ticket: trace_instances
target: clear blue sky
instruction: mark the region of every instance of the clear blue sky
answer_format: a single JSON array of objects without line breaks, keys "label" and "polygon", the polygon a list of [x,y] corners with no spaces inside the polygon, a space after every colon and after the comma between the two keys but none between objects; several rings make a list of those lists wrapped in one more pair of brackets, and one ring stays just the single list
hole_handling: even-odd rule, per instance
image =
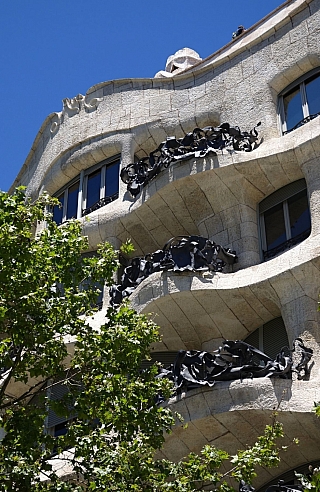
[{"label": "clear blue sky", "polygon": [[49,113],[62,110],[62,99],[86,92],[93,84],[113,79],[152,77],[158,71],[164,69],[167,57],[183,47],[191,47],[205,58],[230,41],[232,32],[241,24],[248,28],[283,2],[279,0],[231,0],[223,2],[203,0],[198,2],[190,0],[16,0],[0,0],[0,79],[1,101],[0,132],[1,138],[0,189],[7,191],[25,160],[40,126]]}]

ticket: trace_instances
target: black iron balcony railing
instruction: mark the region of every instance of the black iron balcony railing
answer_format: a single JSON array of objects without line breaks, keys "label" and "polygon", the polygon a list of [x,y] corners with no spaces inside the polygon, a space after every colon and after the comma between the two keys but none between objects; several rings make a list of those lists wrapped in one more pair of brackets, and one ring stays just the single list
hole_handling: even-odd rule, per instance
[{"label": "black iron balcony railing", "polygon": [[188,390],[204,386],[212,387],[216,382],[271,377],[290,379],[293,372],[297,374],[299,379],[309,379],[310,369],[309,363],[313,355],[313,350],[305,346],[300,338],[296,338],[293,344],[293,348],[283,347],[277,356],[273,359],[253,346],[241,341],[225,340],[220,348],[214,352],[180,350],[173,364],[166,368],[161,368],[158,377],[170,378],[174,385],[174,391],[176,395]]},{"label": "black iron balcony railing", "polygon": [[320,115],[320,112],[313,114],[308,116],[297,123],[294,127],[289,130],[283,132],[283,135],[285,135],[302,126]]},{"label": "black iron balcony railing", "polygon": [[119,193],[117,192],[113,194],[113,195],[102,198],[89,207],[86,207],[88,208],[82,210],[82,216],[84,216],[110,203],[115,200],[119,197]]},{"label": "black iron balcony railing", "polygon": [[290,239],[271,249],[266,251],[263,251],[263,257],[265,261],[288,249],[289,249],[309,237],[311,231],[310,227],[298,235]]},{"label": "black iron balcony railing", "polygon": [[200,271],[207,270],[215,272],[221,272],[226,264],[232,265],[238,260],[235,252],[218,245],[209,239],[198,236],[178,236],[169,240],[162,249],[142,257],[133,258],[129,263],[124,262],[124,272],[119,285],[113,285],[110,289],[111,305],[119,305],[125,297],[128,297],[140,283],[154,272],[165,271]]},{"label": "black iron balcony railing", "polygon": [[253,150],[257,147],[258,133],[256,129],[261,123],[260,122],[249,132],[241,132],[240,127],[231,127],[229,123],[224,123],[217,127],[196,128],[182,138],[170,137],[160,144],[158,148],[146,157],[122,169],[120,175],[123,182],[127,184],[127,189],[133,197],[136,197],[144,186],[153,178],[160,173],[162,169],[167,168],[171,163],[188,159],[192,157],[204,157],[210,153],[216,153],[225,149],[230,152],[239,151],[249,152]]}]

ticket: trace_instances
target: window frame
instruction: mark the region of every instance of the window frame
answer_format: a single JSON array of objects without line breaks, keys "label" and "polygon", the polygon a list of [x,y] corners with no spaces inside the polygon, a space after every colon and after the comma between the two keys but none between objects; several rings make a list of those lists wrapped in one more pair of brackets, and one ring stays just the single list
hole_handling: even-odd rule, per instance
[{"label": "window frame", "polygon": [[[283,90],[279,93],[278,100],[278,116],[279,126],[281,130],[282,135],[289,133],[297,128],[301,126],[320,114],[320,111],[314,115],[310,115],[307,99],[306,88],[306,82],[315,75],[319,75],[317,76],[320,77],[320,67],[317,67],[308,72],[293,82]],[[303,117],[304,118],[288,131],[287,124],[285,116],[284,103],[284,99],[287,94],[295,88],[299,89],[301,100],[301,106]]]},{"label": "window frame", "polygon": [[[121,158],[121,154],[118,154],[110,158],[106,159],[87,169],[82,171],[74,178],[70,181],[56,193],[53,196],[59,199],[63,194],[62,216],[61,221],[59,225],[71,219],[67,218],[68,200],[69,189],[79,181],[79,187],[77,201],[77,212],[74,218],[78,219],[90,213],[87,208],[87,190],[88,176],[96,171],[101,170],[100,181],[99,201],[109,197],[105,196],[106,187],[105,184],[107,168],[118,163],[119,164],[118,183],[118,191],[114,195],[110,196],[110,202],[115,200],[119,197],[120,179]],[[98,210],[103,205],[97,207]],[[96,206],[96,203],[91,206]]]},{"label": "window frame", "polygon": [[[310,206],[307,185],[305,179],[303,178],[293,182],[277,190],[259,203],[258,210],[259,227],[260,247],[261,260],[266,261],[275,257],[283,252],[288,250],[296,244],[298,244],[308,237],[311,232],[311,221]],[[306,191],[310,218],[310,231],[307,229],[301,233],[302,235],[307,231],[309,231],[308,236],[292,245],[289,245],[282,250],[271,255],[268,255],[265,221],[264,214],[266,212],[279,204],[282,204],[286,237],[286,241],[278,246],[284,245],[293,239],[291,231],[290,215],[289,211],[288,200],[304,190]],[[264,206],[267,203],[267,199],[271,204]],[[269,250],[270,252],[278,247],[276,247]]]}]

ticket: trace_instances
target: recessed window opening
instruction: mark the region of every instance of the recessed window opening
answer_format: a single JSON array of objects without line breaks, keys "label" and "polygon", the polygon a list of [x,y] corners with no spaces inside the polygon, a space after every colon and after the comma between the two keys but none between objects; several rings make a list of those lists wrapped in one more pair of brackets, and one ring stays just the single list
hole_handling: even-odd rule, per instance
[{"label": "recessed window opening", "polygon": [[249,344],[253,346],[267,355],[272,359],[276,359],[276,356],[280,353],[281,349],[285,348],[286,355],[288,355],[289,345],[288,337],[284,323],[282,317],[278,317],[263,325],[258,328],[247,337],[244,341]]},{"label": "recessed window opening", "polygon": [[118,198],[119,194],[119,183],[120,157],[104,160],[103,162],[84,171],[55,195],[60,202],[61,206],[55,206],[53,209],[53,219],[58,225],[72,218],[79,218],[90,213],[111,202]]},{"label": "recessed window opening", "polygon": [[309,236],[311,231],[311,220],[305,179],[302,179],[286,186],[277,191],[265,199],[259,204],[260,220],[260,226],[262,249],[263,259],[267,260],[288,249],[301,242]]},{"label": "recessed window opening", "polygon": [[303,125],[320,114],[320,70],[318,68],[313,70],[292,84],[279,95],[279,110],[280,122],[283,134],[285,134]]}]

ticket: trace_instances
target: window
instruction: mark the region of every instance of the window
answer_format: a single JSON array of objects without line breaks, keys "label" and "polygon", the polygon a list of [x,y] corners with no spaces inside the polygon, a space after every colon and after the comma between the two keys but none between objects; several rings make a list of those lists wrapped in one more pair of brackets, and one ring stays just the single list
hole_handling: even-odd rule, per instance
[{"label": "window", "polygon": [[72,218],[79,218],[92,212],[118,198],[119,192],[119,178],[120,158],[112,158],[101,163],[83,172],[55,195],[61,203],[61,207],[55,206],[53,209],[53,220],[58,224]]},{"label": "window", "polygon": [[285,326],[282,317],[278,317],[263,325],[250,334],[244,341],[258,349],[273,359],[279,354],[282,348],[287,347],[289,350],[289,343]]},{"label": "window", "polygon": [[310,72],[300,79],[292,84],[280,94],[279,101],[279,109],[280,121],[283,134],[285,134],[301,126],[320,114],[320,73],[318,68]]},{"label": "window", "polygon": [[[67,428],[68,420],[65,416],[58,416],[50,407],[48,414],[46,422],[46,431],[52,435],[56,436],[63,435],[67,432]],[[61,400],[68,392],[68,387],[62,384],[56,384],[51,388],[47,390],[47,396],[52,400]],[[73,416],[69,418],[74,418],[74,414]]]},{"label": "window", "polygon": [[307,192],[305,180],[301,179],[286,186],[277,191],[266,198],[259,204],[261,238],[263,259],[266,260],[271,258],[297,244],[305,239],[310,235],[311,229],[311,222]]}]

